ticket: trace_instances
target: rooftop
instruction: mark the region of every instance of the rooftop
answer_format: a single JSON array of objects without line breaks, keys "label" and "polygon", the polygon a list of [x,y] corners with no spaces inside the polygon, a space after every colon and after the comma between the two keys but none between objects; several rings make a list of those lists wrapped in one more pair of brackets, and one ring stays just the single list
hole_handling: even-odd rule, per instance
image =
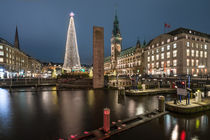
[{"label": "rooftop", "polygon": [[204,37],[209,38],[210,38],[210,34],[204,33],[199,32],[191,29],[183,28],[182,27],[177,29],[176,29],[166,34],[174,35],[173,36],[178,34],[183,33],[195,35]]}]

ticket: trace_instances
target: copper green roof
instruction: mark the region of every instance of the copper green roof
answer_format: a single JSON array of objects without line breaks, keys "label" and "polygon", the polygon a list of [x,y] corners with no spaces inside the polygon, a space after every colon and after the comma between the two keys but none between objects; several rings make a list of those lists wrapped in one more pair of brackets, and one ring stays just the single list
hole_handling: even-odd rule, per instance
[{"label": "copper green roof", "polygon": [[119,56],[121,57],[126,56],[130,54],[130,55],[135,52],[136,46],[135,46],[128,48],[121,51]]},{"label": "copper green roof", "polygon": [[104,58],[104,62],[110,62],[111,56],[106,57]]}]

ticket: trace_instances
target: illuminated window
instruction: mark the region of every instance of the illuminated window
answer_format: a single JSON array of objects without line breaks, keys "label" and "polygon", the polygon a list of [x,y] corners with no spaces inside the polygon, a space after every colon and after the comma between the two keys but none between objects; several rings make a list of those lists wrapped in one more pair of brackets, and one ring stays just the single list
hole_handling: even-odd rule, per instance
[{"label": "illuminated window", "polygon": [[192,49],[194,47],[194,43],[192,43]]},{"label": "illuminated window", "polygon": [[156,60],[159,60],[159,55],[157,53],[156,58]]},{"label": "illuminated window", "polygon": [[156,62],[156,68],[159,68],[159,62]]},{"label": "illuminated window", "polygon": [[201,43],[201,48],[202,50],[203,46]]},{"label": "illuminated window", "polygon": [[167,50],[170,50],[170,45],[167,45]]},{"label": "illuminated window", "polygon": [[152,48],[154,48],[154,44],[153,43]]},{"label": "illuminated window", "polygon": [[190,60],[188,58],[187,60],[187,66],[191,65],[190,64]]},{"label": "illuminated window", "polygon": [[150,51],[148,51],[148,55],[150,55]]},{"label": "illuminated window", "polygon": [[192,50],[191,51],[191,56],[194,57],[194,52],[196,51]]},{"label": "illuminated window", "polygon": [[173,60],[173,66],[177,66],[177,60]]},{"label": "illuminated window", "polygon": [[148,64],[148,69],[150,69],[150,64]]},{"label": "illuminated window", "polygon": [[198,48],[198,43],[196,43],[196,48]]},{"label": "illuminated window", "polygon": [[186,39],[188,39],[188,36],[186,34]]},{"label": "illuminated window", "polygon": [[196,60],[196,66],[200,65],[199,64],[199,60]]},{"label": "illuminated window", "polygon": [[173,57],[177,57],[177,50],[174,50],[173,53]]},{"label": "illuminated window", "polygon": [[150,62],[150,57],[148,57],[148,62]]},{"label": "illuminated window", "polygon": [[152,50],[152,54],[154,54],[154,50]]},{"label": "illuminated window", "polygon": [[189,69],[187,69],[187,74],[189,74]]},{"label": "illuminated window", "polygon": [[164,52],[164,47],[163,48],[162,46],[161,51]]},{"label": "illuminated window", "polygon": [[173,45],[174,50],[176,47],[177,49],[177,44],[175,42]]},{"label": "illuminated window", "polygon": [[8,47],[6,47],[6,51],[8,51]]},{"label": "illuminated window", "polygon": [[170,58],[170,52],[167,52],[167,58]]},{"label": "illuminated window", "polygon": [[173,40],[177,40],[177,36],[173,38],[175,39]]},{"label": "illuminated window", "polygon": [[156,46],[159,46],[159,43],[157,43]]},{"label": "illuminated window", "polygon": [[204,52],[204,57],[207,58],[207,52]]},{"label": "illuminated window", "polygon": [[161,53],[161,59],[164,59],[164,53]]},{"label": "illuminated window", "polygon": [[0,58],[0,62],[3,62],[5,60],[2,58]]},{"label": "illuminated window", "polygon": [[167,67],[170,67],[170,61],[167,61]]},{"label": "illuminated window", "polygon": [[200,51],[196,50],[196,57],[199,57],[199,52]]},{"label": "illuminated window", "polygon": [[203,51],[200,51],[200,57],[203,57]]},{"label": "illuminated window", "polygon": [[164,66],[164,62],[162,60],[161,65],[162,69]]},{"label": "illuminated window", "polygon": [[6,53],[6,57],[8,57],[8,53]]},{"label": "illuminated window", "polygon": [[188,57],[189,55],[190,57],[190,50],[188,48],[186,52]]},{"label": "illuminated window", "polygon": [[168,39],[167,42],[168,44],[170,41],[170,39]]},{"label": "illuminated window", "polygon": [[159,53],[159,49],[156,49],[156,53]]},{"label": "illuminated window", "polygon": [[164,41],[162,41],[161,43],[163,46],[164,42]]},{"label": "illuminated window", "polygon": [[191,62],[191,66],[194,66],[194,60],[192,58]]},{"label": "illuminated window", "polygon": [[204,47],[205,51],[207,49],[207,45],[205,43]]},{"label": "illuminated window", "polygon": [[0,51],[0,56],[4,56],[4,51]]},{"label": "illuminated window", "polygon": [[3,49],[3,47],[4,46],[0,45],[0,49]]},{"label": "illuminated window", "polygon": [[152,68],[154,68],[154,63],[152,63]]},{"label": "illuminated window", "polygon": [[151,57],[152,61],[154,61],[154,56]]},{"label": "illuminated window", "polygon": [[188,48],[190,43],[188,42],[187,42],[187,46]]}]

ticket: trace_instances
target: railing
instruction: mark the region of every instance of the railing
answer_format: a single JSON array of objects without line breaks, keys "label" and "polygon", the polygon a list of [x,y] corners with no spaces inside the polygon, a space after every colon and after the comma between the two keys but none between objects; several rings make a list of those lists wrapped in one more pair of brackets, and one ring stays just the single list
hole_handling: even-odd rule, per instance
[{"label": "railing", "polygon": [[20,86],[32,86],[37,85],[35,86],[44,85],[55,85],[57,81],[57,79],[53,79],[39,78],[20,78],[22,79],[18,78],[14,78],[10,79],[1,79],[0,82],[0,87],[5,87]]}]

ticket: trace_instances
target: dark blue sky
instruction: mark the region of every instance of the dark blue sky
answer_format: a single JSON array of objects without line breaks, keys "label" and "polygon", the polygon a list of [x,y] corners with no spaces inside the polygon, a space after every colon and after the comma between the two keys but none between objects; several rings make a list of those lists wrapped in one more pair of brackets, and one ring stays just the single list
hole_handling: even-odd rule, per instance
[{"label": "dark blue sky", "polygon": [[66,37],[69,20],[69,14],[72,10],[75,14],[75,22],[76,26],[79,52],[81,60],[81,63],[92,64],[92,31],[93,25],[102,26],[104,27],[105,35],[105,56],[110,55],[110,44],[111,32],[112,32],[115,7],[117,7],[117,11],[120,24],[121,34],[123,38],[123,49],[135,45],[138,37],[140,38],[141,42],[144,40],[148,41],[163,33],[163,24],[166,22],[171,25],[171,30],[181,27],[191,28],[206,33],[210,33],[210,0],[0,0],[0,36],[12,43],[14,42],[15,28],[18,25],[20,44],[21,49],[30,55],[42,61],[64,62],[63,61]]}]

